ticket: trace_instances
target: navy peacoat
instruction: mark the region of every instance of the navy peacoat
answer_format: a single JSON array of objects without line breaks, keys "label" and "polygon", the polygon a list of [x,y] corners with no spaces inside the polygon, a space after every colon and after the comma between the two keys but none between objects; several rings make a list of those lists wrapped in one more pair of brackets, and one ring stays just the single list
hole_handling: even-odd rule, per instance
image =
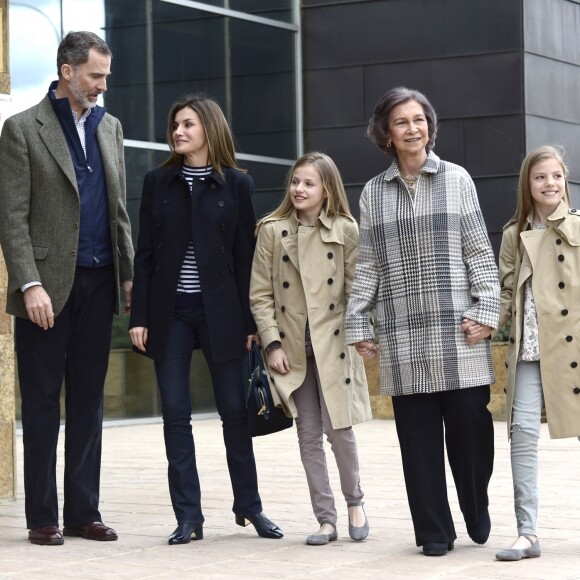
[{"label": "navy peacoat", "polygon": [[192,239],[198,268],[205,313],[209,329],[212,360],[219,361],[241,358],[245,352],[245,338],[256,331],[249,305],[249,288],[254,245],[255,214],[252,201],[253,181],[250,176],[232,168],[224,168],[224,176],[214,171],[203,181],[194,181],[192,193],[178,166],[156,168],[145,176],[141,200],[130,328],[143,326],[149,329],[146,356],[158,360],[164,357],[180,272],[190,239]]}]

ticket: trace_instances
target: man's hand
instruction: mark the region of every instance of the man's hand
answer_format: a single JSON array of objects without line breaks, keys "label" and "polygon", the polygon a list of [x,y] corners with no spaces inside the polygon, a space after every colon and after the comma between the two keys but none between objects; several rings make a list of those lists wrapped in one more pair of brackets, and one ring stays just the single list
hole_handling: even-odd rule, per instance
[{"label": "man's hand", "polygon": [[122,287],[124,291],[125,304],[124,311],[125,313],[129,313],[131,309],[131,304],[132,290],[133,284],[132,280],[127,280],[123,282]]},{"label": "man's hand", "polygon": [[23,295],[25,306],[30,320],[45,330],[54,327],[54,315],[51,300],[44,288],[39,285],[34,285],[26,289]]}]

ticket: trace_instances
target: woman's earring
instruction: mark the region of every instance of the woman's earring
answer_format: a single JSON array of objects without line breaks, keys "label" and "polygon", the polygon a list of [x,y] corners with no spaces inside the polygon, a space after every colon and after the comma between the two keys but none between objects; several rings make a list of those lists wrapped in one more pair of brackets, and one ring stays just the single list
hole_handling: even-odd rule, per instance
[{"label": "woman's earring", "polygon": [[389,139],[386,143],[386,147],[389,148],[392,146],[392,141]]}]

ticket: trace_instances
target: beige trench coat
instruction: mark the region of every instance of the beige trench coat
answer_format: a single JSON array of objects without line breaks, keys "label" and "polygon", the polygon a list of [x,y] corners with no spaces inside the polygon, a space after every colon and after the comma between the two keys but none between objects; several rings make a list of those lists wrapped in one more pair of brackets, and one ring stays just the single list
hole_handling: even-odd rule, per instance
[{"label": "beige trench coat", "polygon": [[538,317],[541,377],[547,419],[551,438],[562,438],[580,435],[580,210],[570,209],[563,201],[547,220],[548,230],[526,230],[521,233],[523,258],[517,254],[517,225],[513,224],[504,230],[500,253],[501,309],[499,329],[511,317],[512,322],[509,340],[506,381],[507,390],[508,436],[511,432],[511,417],[514,397],[515,375],[522,333],[523,306],[525,281],[532,275],[532,289]]},{"label": "beige trench coat", "polygon": [[358,228],[356,222],[342,216],[331,218],[322,212],[315,229],[300,227],[296,215],[286,219],[268,220],[260,229],[254,256],[250,292],[250,303],[260,338],[264,346],[279,340],[289,360],[290,370],[285,376],[269,368],[273,397],[289,416],[298,417],[292,395],[302,384],[305,378],[307,361],[304,340],[307,319],[310,326],[311,338],[322,390],[334,429],[345,428],[372,418],[367,383],[362,359],[352,346],[344,345],[344,315],[353,277],[358,244]]}]

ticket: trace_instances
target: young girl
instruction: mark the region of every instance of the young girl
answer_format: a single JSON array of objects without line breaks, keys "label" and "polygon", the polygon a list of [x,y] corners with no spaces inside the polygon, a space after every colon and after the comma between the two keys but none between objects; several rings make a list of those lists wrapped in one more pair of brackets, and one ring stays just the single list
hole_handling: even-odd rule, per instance
[{"label": "young girl", "polygon": [[358,243],[358,228],[350,212],[344,188],[336,165],[326,154],[314,152],[301,156],[290,171],[285,198],[279,208],[257,223],[258,238],[253,263],[250,291],[251,308],[266,355],[274,394],[286,412],[296,418],[301,458],[305,469],[313,509],[321,528],[305,542],[310,545],[322,545],[337,539],[337,514],[329,481],[323,444],[323,432],[330,443],[338,466],[342,491],[348,506],[349,534],[354,541],[367,538],[369,527],[363,508],[363,493],[360,486],[357,447],[352,425],[372,418],[363,361],[353,348],[344,343],[344,313],[352,282]]},{"label": "young girl", "polygon": [[511,547],[496,554],[498,560],[515,560],[541,556],[536,526],[538,498],[537,452],[542,407],[544,403],[551,439],[580,435],[580,375],[578,343],[580,339],[580,311],[577,305],[580,280],[580,211],[569,207],[568,170],[559,151],[552,146],[542,146],[528,154],[522,163],[518,191],[518,206],[515,214],[505,227],[500,252],[500,274],[502,289],[500,327],[510,318],[511,324],[506,380],[507,384],[508,432],[511,435],[511,458],[518,537]]}]

